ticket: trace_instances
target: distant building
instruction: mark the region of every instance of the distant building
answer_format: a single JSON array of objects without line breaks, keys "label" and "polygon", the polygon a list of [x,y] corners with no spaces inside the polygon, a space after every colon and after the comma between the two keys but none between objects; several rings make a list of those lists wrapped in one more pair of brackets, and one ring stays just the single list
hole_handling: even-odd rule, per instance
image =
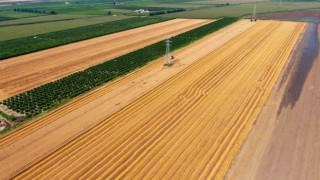
[{"label": "distant building", "polygon": [[118,2],[115,0],[114,1],[114,5],[120,6],[121,5],[126,5],[126,3],[124,2]]},{"label": "distant building", "polygon": [[149,10],[141,9],[133,11],[136,13],[149,13]]}]

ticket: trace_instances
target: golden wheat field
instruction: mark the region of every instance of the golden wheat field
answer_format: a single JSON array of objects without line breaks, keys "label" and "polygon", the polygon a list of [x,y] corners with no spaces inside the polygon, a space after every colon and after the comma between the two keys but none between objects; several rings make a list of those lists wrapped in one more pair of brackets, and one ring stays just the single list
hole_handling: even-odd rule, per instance
[{"label": "golden wheat field", "polygon": [[293,22],[259,21],[247,30],[220,47],[208,54],[144,95],[104,120],[96,126],[76,137],[65,145],[54,150],[39,161],[32,163],[13,178],[17,179],[47,179],[51,178],[62,179],[191,179],[223,179],[247,136],[256,118],[260,112],[272,88],[278,79],[294,47],[305,27],[306,23]]},{"label": "golden wheat field", "polygon": [[3,100],[26,91],[76,72],[136,50],[164,39],[212,22],[212,20],[182,19],[175,19],[169,21],[125,31],[112,34],[75,43],[25,55],[12,58],[7,61],[0,61],[0,78],[0,100]]},{"label": "golden wheat field", "polygon": [[178,51],[173,53],[177,60],[170,68],[163,67],[164,58],[160,58],[128,75],[111,82],[89,93],[84,95],[49,113],[34,120],[13,132],[4,136],[0,137],[0,170],[4,179],[11,177],[23,170],[65,144],[105,119],[164,82],[195,62],[247,30],[255,24],[245,20],[241,20],[231,25],[222,29]]}]

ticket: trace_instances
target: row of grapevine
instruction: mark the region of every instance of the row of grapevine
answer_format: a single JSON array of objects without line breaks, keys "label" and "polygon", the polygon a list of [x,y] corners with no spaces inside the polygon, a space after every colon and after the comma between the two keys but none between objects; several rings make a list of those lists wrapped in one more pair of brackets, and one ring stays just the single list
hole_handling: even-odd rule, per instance
[{"label": "row of grapevine", "polygon": [[[54,82],[49,83],[34,89],[5,100],[3,104],[18,112],[26,115],[30,118],[55,107],[64,102],[91,90],[96,87],[100,86],[120,76],[122,76],[164,55],[165,51],[165,42],[162,41],[138,50],[92,67],[80,72],[75,73]],[[217,21],[182,34],[172,38],[173,44],[172,49],[176,50],[197,40],[236,21],[236,18],[225,18]]]},{"label": "row of grapevine", "polygon": [[0,22],[3,21],[13,20],[17,18],[8,17],[0,16]]},{"label": "row of grapevine", "polygon": [[176,9],[172,9],[163,11],[157,11],[149,13],[149,16],[154,16],[163,14],[167,14],[181,12],[186,11],[186,9],[180,8]]},{"label": "row of grapevine", "polygon": [[[61,19],[51,20],[47,20],[32,22],[21,22],[9,24],[4,24],[0,25],[0,29],[2,27],[17,26],[26,25],[36,24],[47,23],[54,22],[69,21],[76,20],[76,18],[69,18],[67,19]],[[0,20],[1,22],[1,18],[0,16]]]},{"label": "row of grapevine", "polygon": [[113,33],[126,30],[135,28],[160,22],[165,21],[170,19],[168,18],[144,18],[134,17],[136,18],[131,18],[115,21],[82,27],[60,31],[33,36],[26,37],[12,40],[4,41],[0,42],[1,51],[0,52],[0,60],[41,50],[59,46],[74,42],[96,37]]}]

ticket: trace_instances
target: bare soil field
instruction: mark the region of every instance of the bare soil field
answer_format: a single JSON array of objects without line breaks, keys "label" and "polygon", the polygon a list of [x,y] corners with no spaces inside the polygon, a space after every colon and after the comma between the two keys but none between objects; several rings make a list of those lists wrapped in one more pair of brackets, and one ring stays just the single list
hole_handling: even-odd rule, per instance
[{"label": "bare soil field", "polygon": [[[103,121],[63,146],[46,153],[46,157],[38,159],[23,165],[20,164],[24,157],[23,151],[31,151],[35,154],[42,147],[31,148],[31,142],[17,151],[14,143],[0,149],[1,159],[0,164],[1,172],[9,173],[10,166],[16,168],[12,175],[21,172],[14,178],[19,179],[25,179],[54,177],[60,179],[72,178],[77,179],[81,178],[86,179],[144,178],[148,179],[155,178],[175,179],[180,178],[200,179],[204,178],[215,179],[222,179],[225,175],[264,104],[288,59],[301,33],[304,29],[306,23],[259,21],[243,33],[198,60],[158,86],[115,113],[100,121]],[[56,131],[57,139],[62,136]],[[85,116],[89,110],[78,116]],[[69,126],[74,127],[72,122]],[[179,67],[178,60],[176,66]]]},{"label": "bare soil field", "polygon": [[63,46],[42,51],[9,59],[8,60],[0,61],[0,101],[28,90],[32,89],[41,85],[65,76],[111,59],[128,53],[167,38],[184,32],[206,24],[212,22],[212,20],[177,19],[176,19],[169,21],[160,23],[131,30],[126,31],[100,37]]},{"label": "bare soil field", "polygon": [[249,180],[258,179],[280,179],[284,180],[297,179],[320,179],[319,166],[320,168],[320,150],[319,136],[320,126],[319,122],[320,116],[320,84],[319,80],[320,76],[320,65],[319,46],[320,30],[315,23],[307,28],[303,38],[293,56],[277,85],[274,89],[263,110],[257,121],[257,123],[231,169],[227,179],[245,179]]},{"label": "bare soil field", "polygon": [[296,11],[288,12],[270,13],[258,15],[258,18],[261,19],[281,20],[296,21],[316,22],[320,22],[320,9],[316,9],[312,10],[308,10]]},{"label": "bare soil field", "polygon": [[[167,68],[163,68],[164,59],[160,59],[152,63],[125,77],[108,84],[86,95],[77,99],[63,107],[41,118],[35,120],[18,130],[4,137],[0,137],[0,165],[1,172],[6,172],[5,177],[14,172],[22,169],[29,164],[43,157],[54,149],[56,149],[91,127],[100,122],[115,112],[126,106],[131,102],[157,86],[177,73],[184,69],[197,60],[211,52],[245,31],[254,25],[248,21],[242,20],[211,35],[173,54],[177,59],[173,67]],[[10,165],[3,165],[9,162]]]}]

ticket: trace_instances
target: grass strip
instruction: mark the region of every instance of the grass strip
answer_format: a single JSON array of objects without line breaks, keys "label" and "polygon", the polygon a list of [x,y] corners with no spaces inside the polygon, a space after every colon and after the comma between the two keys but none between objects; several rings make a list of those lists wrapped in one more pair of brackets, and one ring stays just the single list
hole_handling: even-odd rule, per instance
[{"label": "grass strip", "polygon": [[0,116],[1,116],[8,120],[14,121],[16,118],[14,116],[10,115],[7,114],[1,111],[0,112]]}]

